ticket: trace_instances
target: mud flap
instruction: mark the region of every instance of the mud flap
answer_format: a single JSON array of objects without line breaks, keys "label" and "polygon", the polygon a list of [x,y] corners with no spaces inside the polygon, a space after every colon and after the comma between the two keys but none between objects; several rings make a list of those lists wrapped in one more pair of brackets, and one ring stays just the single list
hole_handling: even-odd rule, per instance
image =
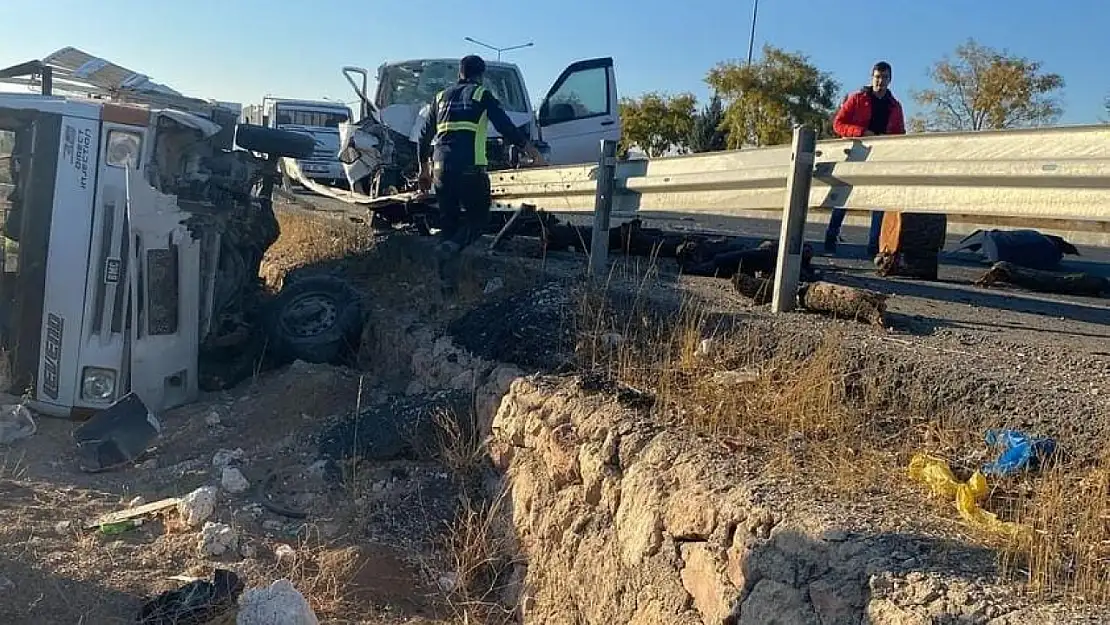
[{"label": "mud flap", "polygon": [[154,413],[195,401],[198,396],[197,367],[198,363],[201,285],[201,244],[194,239],[183,222],[188,215],[178,207],[176,196],[163,194],[152,187],[140,176],[129,170],[127,183],[128,193],[127,203],[130,241],[131,265],[139,270],[129,272],[131,295],[131,388]]}]

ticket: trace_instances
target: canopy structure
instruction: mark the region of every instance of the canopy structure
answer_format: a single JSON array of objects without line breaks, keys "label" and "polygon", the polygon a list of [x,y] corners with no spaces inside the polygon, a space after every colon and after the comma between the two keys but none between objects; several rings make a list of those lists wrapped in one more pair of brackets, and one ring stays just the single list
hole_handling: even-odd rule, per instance
[{"label": "canopy structure", "polygon": [[190,111],[210,118],[217,108],[232,113],[238,118],[242,109],[242,104],[189,97],[166,85],[152,81],[147,75],[126,68],[73,47],[65,47],[42,58],[0,69],[0,82],[37,88],[45,95],[69,95],[148,105],[157,108],[169,108]]}]

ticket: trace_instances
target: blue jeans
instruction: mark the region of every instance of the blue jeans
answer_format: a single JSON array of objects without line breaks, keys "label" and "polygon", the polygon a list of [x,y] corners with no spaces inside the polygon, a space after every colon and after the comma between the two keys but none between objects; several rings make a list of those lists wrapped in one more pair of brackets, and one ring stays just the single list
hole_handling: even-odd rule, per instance
[{"label": "blue jeans", "polygon": [[[826,241],[836,241],[839,236],[842,225],[847,213],[847,209],[832,209],[830,221],[827,227],[825,238]],[[884,212],[882,211],[872,211],[870,227],[868,237],[868,249],[872,249],[877,250],[879,243]]]}]

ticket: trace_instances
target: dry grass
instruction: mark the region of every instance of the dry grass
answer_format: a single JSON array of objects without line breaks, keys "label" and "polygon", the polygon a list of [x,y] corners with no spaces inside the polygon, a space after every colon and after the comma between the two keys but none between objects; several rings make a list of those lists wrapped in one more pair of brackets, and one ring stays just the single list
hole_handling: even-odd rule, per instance
[{"label": "dry grass", "polygon": [[343,616],[356,617],[362,608],[352,597],[352,583],[365,563],[360,556],[360,551],[355,547],[334,545],[323,539],[315,528],[308,526],[293,548],[292,554],[276,559],[265,578],[272,579],[287,578],[309,601],[315,613],[333,617]]},{"label": "dry grass", "polygon": [[[913,452],[924,451],[955,459],[952,468],[966,477],[974,467],[966,451],[982,447],[981,431],[994,426],[968,407],[939,405],[934,390],[915,376],[891,369],[889,362],[859,354],[837,330],[827,332],[815,346],[768,344],[768,339],[747,327],[715,328],[712,316],[694,300],[683,301],[677,315],[652,314],[636,297],[629,312],[617,314],[610,298],[593,290],[581,299],[579,354],[583,366],[605,370],[621,383],[656,394],[656,409],[663,418],[681,421],[722,441],[777,475],[842,499],[891,496],[891,501],[929,497],[922,488],[907,492],[906,467]],[[1035,475],[991,481],[993,492],[984,507],[1004,519],[1033,527],[1033,540],[1006,539],[967,527],[967,534],[998,550],[1001,570],[1035,597],[1110,603],[1110,457],[1109,453],[1093,466],[1063,459]],[[929,499],[936,517],[956,519],[952,502]]]},{"label": "dry grass", "polygon": [[1086,466],[1066,460],[1051,463],[1032,479],[1010,478],[1003,483],[1004,495],[994,498],[1004,503],[1002,514],[1034,529],[1032,540],[1001,544],[1003,569],[1011,577],[1026,583],[1026,589],[1036,598],[1062,597],[1103,604],[1110,602],[1110,456],[1104,454],[1095,464]]},{"label": "dry grass", "polygon": [[469,482],[487,467],[489,456],[482,439],[477,416],[473,409],[462,416],[445,409],[436,412],[434,418],[436,426],[440,461],[458,478],[465,482]]},{"label": "dry grass", "polygon": [[454,619],[460,623],[507,624],[513,622],[516,613],[515,598],[511,596],[512,574],[519,561],[515,555],[518,551],[512,539],[511,527],[506,527],[506,511],[503,507],[508,493],[503,492],[492,499],[475,500],[467,496],[463,497],[455,520],[451,525],[444,540],[444,546],[451,559],[454,576],[446,598]]}]

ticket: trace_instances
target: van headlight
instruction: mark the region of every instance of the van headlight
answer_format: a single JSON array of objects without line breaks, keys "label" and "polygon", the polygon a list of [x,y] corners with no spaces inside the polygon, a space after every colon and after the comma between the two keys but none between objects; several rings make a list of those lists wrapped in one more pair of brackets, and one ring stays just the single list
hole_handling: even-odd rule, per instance
[{"label": "van headlight", "polygon": [[137,169],[140,159],[141,135],[137,133],[119,130],[109,130],[106,152],[106,161],[108,165],[115,167]]},{"label": "van headlight", "polygon": [[81,395],[83,399],[95,401],[105,401],[113,399],[116,389],[117,371],[110,369],[91,367],[83,368],[82,378]]}]

